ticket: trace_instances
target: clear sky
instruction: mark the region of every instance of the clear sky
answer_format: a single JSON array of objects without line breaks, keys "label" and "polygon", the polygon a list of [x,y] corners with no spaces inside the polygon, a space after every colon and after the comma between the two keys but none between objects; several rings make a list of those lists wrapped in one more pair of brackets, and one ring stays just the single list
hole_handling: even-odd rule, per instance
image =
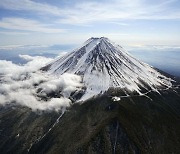
[{"label": "clear sky", "polygon": [[105,36],[120,44],[127,45],[180,45],[180,0],[0,0],[0,46],[19,45],[42,44],[40,45],[61,44],[79,44],[91,37]]}]

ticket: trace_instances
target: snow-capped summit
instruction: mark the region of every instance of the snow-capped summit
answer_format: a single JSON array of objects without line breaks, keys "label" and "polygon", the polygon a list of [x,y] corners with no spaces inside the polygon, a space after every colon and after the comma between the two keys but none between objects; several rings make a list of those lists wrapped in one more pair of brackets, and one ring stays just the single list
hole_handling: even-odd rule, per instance
[{"label": "snow-capped summit", "polygon": [[113,43],[107,38],[103,37],[99,38],[94,38],[92,37],[85,42],[81,47],[73,51],[54,61],[41,69],[53,74],[60,75],[64,73],[72,73],[80,75],[84,84],[86,88],[86,91],[81,100],[84,100],[100,93],[103,93],[111,87],[117,88],[116,87],[125,89],[131,91],[135,91],[141,94],[141,88],[149,88],[156,91],[158,87],[171,87],[171,80],[160,73],[152,67],[147,64],[140,61],[136,59],[129,54],[120,46]]}]

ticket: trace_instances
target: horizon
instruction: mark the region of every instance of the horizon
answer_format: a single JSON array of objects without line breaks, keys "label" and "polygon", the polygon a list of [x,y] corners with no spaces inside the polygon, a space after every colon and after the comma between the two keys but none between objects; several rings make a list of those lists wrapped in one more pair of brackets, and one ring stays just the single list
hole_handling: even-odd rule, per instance
[{"label": "horizon", "polygon": [[[168,73],[175,76],[180,77],[180,70],[178,69],[180,65],[179,56],[180,58],[180,47],[178,46],[173,46],[153,45],[145,45],[143,46],[137,45],[133,46],[122,46],[125,50],[133,56],[141,61],[146,63],[152,66]],[[63,45],[59,44],[55,45],[38,45],[10,46],[0,47],[0,60],[10,61],[15,64],[20,65],[25,65],[28,61],[22,57],[25,56],[32,56],[35,58],[41,56],[39,57],[46,58],[55,58],[59,56],[62,56],[64,53],[71,52],[77,49],[83,45],[81,42],[81,45],[74,44],[68,45]],[[116,42],[113,43],[117,44]]]}]

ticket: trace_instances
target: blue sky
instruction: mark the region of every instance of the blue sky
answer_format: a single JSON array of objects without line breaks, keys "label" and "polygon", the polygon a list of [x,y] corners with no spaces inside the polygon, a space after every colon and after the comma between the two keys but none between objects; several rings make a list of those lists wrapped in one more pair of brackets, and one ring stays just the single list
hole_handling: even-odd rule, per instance
[{"label": "blue sky", "polygon": [[165,45],[167,46],[180,45],[180,0],[0,0],[0,46],[24,45],[35,44],[47,45],[58,44],[80,44],[90,37],[98,37],[103,36],[107,37],[121,45],[132,45],[136,46],[151,45]]}]

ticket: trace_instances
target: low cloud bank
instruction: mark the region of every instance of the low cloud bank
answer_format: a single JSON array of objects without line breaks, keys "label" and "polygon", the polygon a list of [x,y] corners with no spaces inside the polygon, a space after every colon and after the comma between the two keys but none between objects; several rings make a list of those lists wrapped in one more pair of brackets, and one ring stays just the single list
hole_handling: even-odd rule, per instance
[{"label": "low cloud bank", "polygon": [[[54,110],[56,111],[63,110],[71,104],[69,97],[71,93],[82,88],[81,77],[73,74],[64,74],[60,76],[53,76],[49,74],[38,71],[44,65],[53,59],[39,56],[34,57],[27,55],[20,55],[20,57],[28,61],[26,65],[17,65],[9,61],[4,60],[0,60],[0,104],[3,105],[12,104],[25,106],[30,108],[34,111],[41,110]],[[52,97],[50,96],[56,92],[56,97]]]}]

